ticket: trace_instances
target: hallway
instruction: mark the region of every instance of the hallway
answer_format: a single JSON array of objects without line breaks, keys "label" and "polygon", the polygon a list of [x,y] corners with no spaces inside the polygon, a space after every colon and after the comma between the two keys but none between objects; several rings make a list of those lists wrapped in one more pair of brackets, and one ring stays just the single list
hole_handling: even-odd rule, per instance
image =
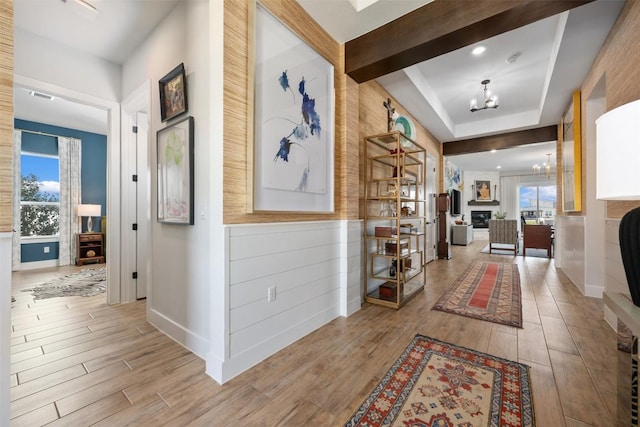
[{"label": "hallway", "polygon": [[[453,260],[438,260],[426,266],[427,282],[424,292],[398,311],[367,304],[353,316],[335,320],[221,386],[204,373],[205,363],[145,321],[145,300],[118,306],[106,306],[104,295],[86,298],[72,297],[33,301],[29,294],[19,290],[43,281],[60,270],[13,273],[13,293],[17,300],[12,311],[11,418],[14,426],[65,425],[150,425],[339,426],[345,422],[417,333],[528,364],[531,369],[536,424],[559,426],[611,425],[616,413],[617,361],[628,362],[629,356],[616,350],[616,334],[602,319],[602,300],[583,297],[561,272],[556,272],[553,259],[480,254],[487,241],[476,241],[468,246],[453,246]],[[429,310],[449,285],[473,259],[518,263],[521,275],[524,329],[519,329]]]}]

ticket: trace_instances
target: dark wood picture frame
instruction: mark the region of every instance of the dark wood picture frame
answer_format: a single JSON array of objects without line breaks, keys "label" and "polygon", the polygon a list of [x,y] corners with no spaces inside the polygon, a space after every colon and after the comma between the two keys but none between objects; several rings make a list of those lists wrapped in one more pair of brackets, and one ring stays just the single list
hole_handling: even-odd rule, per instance
[{"label": "dark wood picture frame", "polygon": [[161,79],[159,81],[160,99],[161,121],[164,122],[188,111],[186,75],[184,65],[185,64],[181,63]]}]

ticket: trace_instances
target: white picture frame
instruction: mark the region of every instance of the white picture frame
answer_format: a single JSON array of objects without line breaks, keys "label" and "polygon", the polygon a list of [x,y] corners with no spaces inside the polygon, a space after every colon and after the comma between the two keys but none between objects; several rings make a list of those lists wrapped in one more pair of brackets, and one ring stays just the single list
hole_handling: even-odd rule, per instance
[{"label": "white picture frame", "polygon": [[257,211],[319,212],[332,213],[334,209],[334,66],[309,46],[261,5],[256,2],[255,20],[254,124],[253,177],[252,207]]}]

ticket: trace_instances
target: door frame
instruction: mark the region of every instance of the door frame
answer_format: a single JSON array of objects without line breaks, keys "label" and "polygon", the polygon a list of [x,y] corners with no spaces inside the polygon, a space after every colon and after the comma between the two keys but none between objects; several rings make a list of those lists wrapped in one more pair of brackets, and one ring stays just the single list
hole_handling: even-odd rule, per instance
[{"label": "door frame", "polygon": [[[124,147],[138,139],[141,135],[145,135],[140,139],[147,139],[143,144],[137,143],[136,147],[137,161],[137,194],[131,194],[130,186],[125,186],[124,182],[131,179],[128,170],[122,169],[122,181],[121,202],[124,210],[125,202],[135,196],[137,216],[136,248],[124,245],[127,239],[124,234],[131,229],[126,224],[122,229],[122,245],[120,255],[121,265],[124,265],[124,261],[134,249],[137,262],[137,280],[132,280],[128,273],[122,270],[122,302],[131,302],[137,299],[137,286],[144,286],[146,290],[146,297],[150,301],[151,291],[151,265],[150,261],[151,239],[150,228],[151,224],[150,155],[151,139],[149,135],[150,124],[151,88],[151,81],[147,80],[123,100],[121,111],[122,137],[122,152],[125,153]],[[138,137],[130,130],[133,125],[138,127]],[[149,301],[146,307],[150,307]]]},{"label": "door frame", "polygon": [[120,133],[121,127],[121,108],[118,102],[90,95],[14,73],[14,85],[32,88],[82,104],[91,106],[106,110],[108,114],[107,133],[107,205],[106,214],[108,223],[106,237],[107,243],[107,259],[109,263],[107,270],[107,304],[113,304],[121,303],[120,270],[119,256],[121,247],[120,235],[119,231],[121,226],[120,205],[120,165],[121,137]]}]

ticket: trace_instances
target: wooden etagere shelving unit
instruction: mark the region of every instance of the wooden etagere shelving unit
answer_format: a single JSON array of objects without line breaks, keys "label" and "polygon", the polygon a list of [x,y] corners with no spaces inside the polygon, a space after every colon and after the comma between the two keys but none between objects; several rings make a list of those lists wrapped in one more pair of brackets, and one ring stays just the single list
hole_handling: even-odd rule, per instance
[{"label": "wooden etagere shelving unit", "polygon": [[398,131],[365,137],[366,174],[365,179],[365,213],[364,220],[365,230],[366,272],[364,284],[366,302],[398,309],[425,287],[426,279],[424,273],[426,242],[425,234],[426,214],[425,184],[426,180],[425,161],[427,152],[414,141]]}]

